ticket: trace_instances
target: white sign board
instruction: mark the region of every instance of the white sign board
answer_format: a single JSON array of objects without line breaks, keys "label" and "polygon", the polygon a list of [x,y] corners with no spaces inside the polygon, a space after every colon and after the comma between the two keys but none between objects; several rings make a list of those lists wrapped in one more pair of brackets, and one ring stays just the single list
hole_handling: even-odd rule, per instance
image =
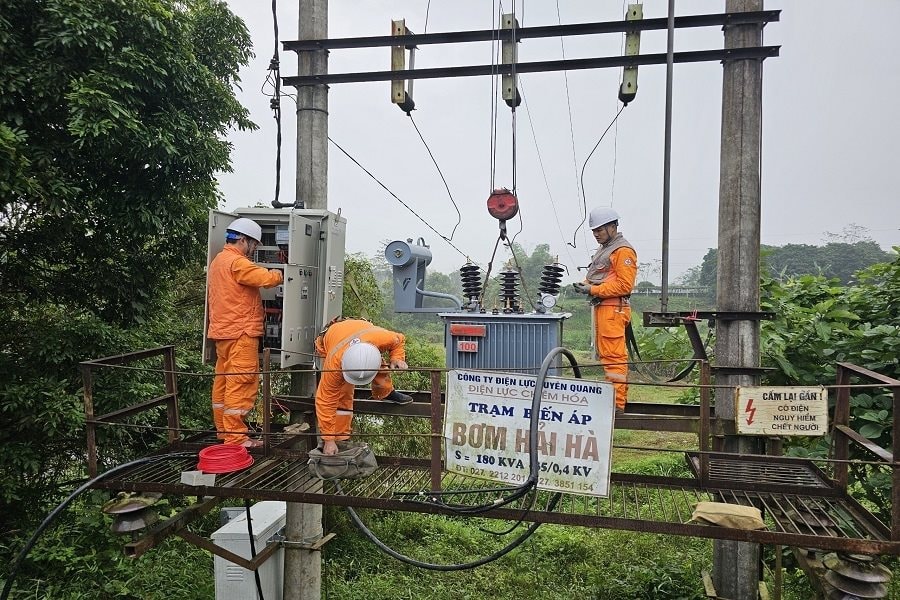
[{"label": "white sign board", "polygon": [[738,387],[736,393],[736,424],[738,434],[782,436],[822,436],[828,432],[828,413],[827,390],[821,387]]},{"label": "white sign board", "polygon": [[[449,471],[515,485],[528,479],[530,468],[529,441],[532,400],[537,377],[529,375],[463,370],[453,370],[448,373],[444,426],[446,467]],[[614,408],[614,390],[611,383],[547,377],[544,382],[538,426],[539,489],[603,497],[608,497]]]}]

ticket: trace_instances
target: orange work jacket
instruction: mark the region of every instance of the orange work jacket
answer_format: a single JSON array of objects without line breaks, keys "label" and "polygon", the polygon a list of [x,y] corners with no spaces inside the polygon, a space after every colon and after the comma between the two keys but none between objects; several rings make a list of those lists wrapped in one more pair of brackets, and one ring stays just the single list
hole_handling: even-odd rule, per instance
[{"label": "orange work jacket", "polygon": [[209,323],[207,337],[213,340],[236,339],[243,335],[260,338],[264,332],[264,315],[259,288],[270,288],[282,283],[283,276],[280,270],[269,270],[255,265],[234,245],[226,245],[224,249],[215,257],[209,267],[207,288]]},{"label": "orange work jacket", "polygon": [[[358,319],[349,319],[333,323],[315,341],[316,352],[324,357],[320,382],[317,388],[315,402],[319,431],[324,440],[342,440],[348,438],[352,417],[354,386],[344,379],[341,370],[343,356],[351,341],[357,338],[361,341],[373,344],[382,352],[388,353],[390,360],[405,360],[405,335],[376,326],[370,322]],[[386,374],[380,374],[373,383],[373,394],[376,386],[390,386],[390,377]]]},{"label": "orange work jacket", "polygon": [[603,304],[619,303],[621,298],[627,298],[631,293],[634,286],[638,268],[636,252],[620,233],[604,247],[599,248],[593,259],[585,280],[590,286],[590,297],[602,299]]}]

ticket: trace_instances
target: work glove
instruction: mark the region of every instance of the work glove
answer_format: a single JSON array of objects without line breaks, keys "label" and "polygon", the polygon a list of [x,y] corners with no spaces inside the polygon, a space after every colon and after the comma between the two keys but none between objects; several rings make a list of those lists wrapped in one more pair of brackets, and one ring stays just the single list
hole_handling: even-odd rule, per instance
[{"label": "work glove", "polygon": [[581,282],[577,282],[573,284],[573,287],[577,293],[585,294],[589,295],[591,286],[585,283]]}]

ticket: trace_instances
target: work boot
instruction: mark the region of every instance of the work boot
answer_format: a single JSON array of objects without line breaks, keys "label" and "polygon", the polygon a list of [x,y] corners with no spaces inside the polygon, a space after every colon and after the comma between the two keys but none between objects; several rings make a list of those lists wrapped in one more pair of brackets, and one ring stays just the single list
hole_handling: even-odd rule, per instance
[{"label": "work boot", "polygon": [[399,405],[403,405],[408,404],[413,402],[413,398],[409,395],[393,390],[383,399],[385,400]]},{"label": "work boot", "polygon": [[615,415],[618,416],[622,415],[625,413],[625,409],[623,408],[616,407],[615,410]]}]

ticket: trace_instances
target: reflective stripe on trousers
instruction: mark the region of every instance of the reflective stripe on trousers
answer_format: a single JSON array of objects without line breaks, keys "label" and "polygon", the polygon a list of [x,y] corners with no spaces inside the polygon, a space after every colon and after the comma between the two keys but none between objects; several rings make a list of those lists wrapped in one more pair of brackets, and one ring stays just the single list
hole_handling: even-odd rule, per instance
[{"label": "reflective stripe on trousers", "polygon": [[597,352],[599,362],[603,365],[606,379],[613,383],[615,390],[615,404],[617,408],[624,409],[627,399],[628,388],[627,384],[628,362],[625,335],[625,329],[631,317],[631,308],[626,304],[621,305],[617,303],[608,305],[600,304],[595,306],[593,311],[595,348]]},{"label": "reflective stripe on trousers", "polygon": [[247,426],[243,418],[254,406],[257,398],[259,379],[258,338],[242,335],[238,338],[231,340],[216,340],[217,359],[212,394],[213,418],[219,439],[223,439],[228,444],[240,444],[247,440]]}]

